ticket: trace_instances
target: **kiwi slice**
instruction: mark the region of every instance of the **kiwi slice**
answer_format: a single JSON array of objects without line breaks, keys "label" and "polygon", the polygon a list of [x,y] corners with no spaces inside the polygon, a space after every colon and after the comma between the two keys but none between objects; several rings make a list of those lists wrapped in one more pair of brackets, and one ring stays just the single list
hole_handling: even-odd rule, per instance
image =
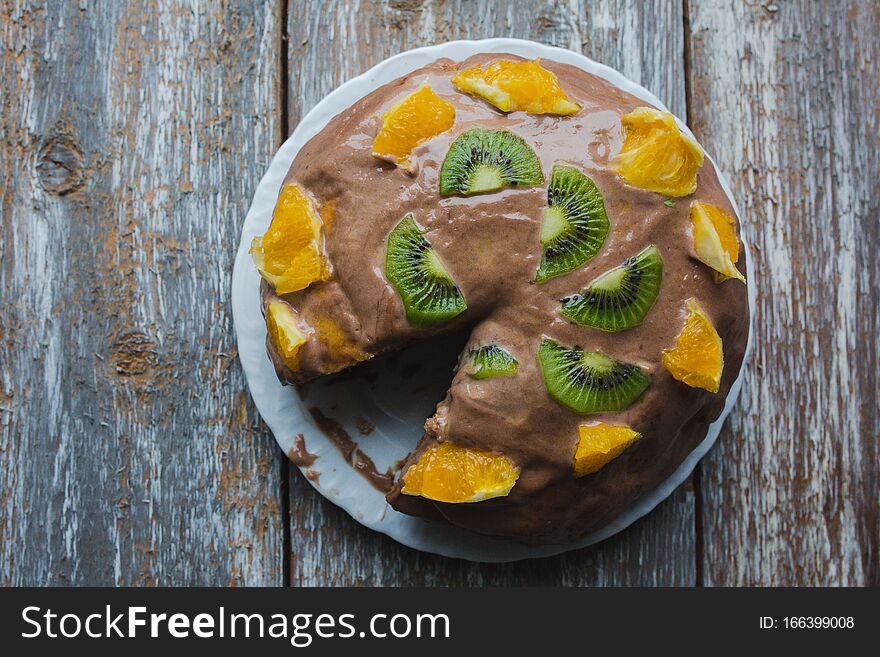
[{"label": "kiwi slice", "polygon": [[434,249],[424,237],[424,231],[418,226],[411,212],[405,216],[388,236],[385,266],[386,276],[401,297],[404,304],[407,319],[413,327],[426,328],[454,317],[466,310],[467,306],[463,295]]},{"label": "kiwi slice", "polygon": [[544,177],[538,157],[521,136],[505,130],[492,130],[476,127],[461,134],[452,144],[441,166],[440,173],[440,195],[444,197],[454,195],[468,195],[497,190],[509,185],[527,186],[544,184]]},{"label": "kiwi slice", "polygon": [[571,410],[581,414],[623,410],[632,404],[649,386],[650,380],[644,370],[637,365],[618,361],[599,351],[588,352],[578,346],[567,348],[544,336],[538,351],[538,360],[546,388],[553,399]]},{"label": "kiwi slice", "polygon": [[481,380],[497,376],[512,376],[516,374],[518,366],[518,362],[509,351],[497,345],[493,344],[469,350],[469,357],[474,365],[470,375],[473,379]]},{"label": "kiwi slice", "polygon": [[632,328],[641,324],[656,300],[660,290],[663,270],[663,261],[656,246],[650,245],[638,254],[625,260],[622,264],[607,271],[598,277],[579,293],[562,299],[561,314],[579,324],[613,332]]},{"label": "kiwi slice", "polygon": [[596,256],[604,242],[610,226],[602,194],[593,181],[573,166],[555,165],[552,171],[548,194],[548,206],[544,213],[540,234],[540,241],[543,250],[542,257],[535,279],[535,283],[542,283],[554,277],[571,272]]}]

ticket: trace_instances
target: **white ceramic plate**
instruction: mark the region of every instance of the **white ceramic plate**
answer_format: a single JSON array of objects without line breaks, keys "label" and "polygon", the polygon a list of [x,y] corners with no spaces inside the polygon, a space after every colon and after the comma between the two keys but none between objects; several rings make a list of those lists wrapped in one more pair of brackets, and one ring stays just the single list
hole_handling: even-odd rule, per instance
[{"label": "white ceramic plate", "polygon": [[[320,475],[309,480],[318,491],[362,524],[413,548],[450,557],[486,562],[505,562],[552,555],[603,541],[648,513],[685,480],[713,444],[740,391],[744,367],[751,350],[752,337],[751,324],[743,369],[732,387],[721,416],[710,427],[706,437],[669,479],[606,527],[571,545],[527,546],[511,541],[479,536],[448,525],[431,523],[393,511],[381,494],[353,469],[316,425],[307,408],[315,406],[342,425],[382,472],[411,452],[423,434],[423,423],[446,393],[459,350],[464,346],[451,337],[391,358],[381,357],[357,367],[353,374],[334,381],[320,381],[310,386],[304,402],[292,388],[280,386],[265,347],[266,329],[260,310],[259,277],[247,251],[253,238],[267,231],[281,183],[300,148],[336,115],[378,87],[444,56],[459,61],[477,53],[506,52],[532,59],[539,57],[574,65],[599,76],[655,106],[667,109],[654,95],[612,69],[571,51],[523,40],[502,38],[477,41],[458,41],[408,51],[385,60],[362,75],[341,85],[313,108],[279,150],[258,187],[243,226],[233,274],[232,304],[239,354],[255,404],[285,454],[291,450],[295,435],[303,433],[308,451],[318,456],[311,469]],[[422,362],[418,388],[405,375],[408,362]],[[363,418],[376,428],[367,436],[360,435],[357,422]],[[729,185],[719,171],[722,186],[736,209]],[[751,258],[747,259],[747,280],[755,281]],[[749,285],[750,312],[754,315],[754,284]],[[749,251],[743,238],[744,253]]]}]

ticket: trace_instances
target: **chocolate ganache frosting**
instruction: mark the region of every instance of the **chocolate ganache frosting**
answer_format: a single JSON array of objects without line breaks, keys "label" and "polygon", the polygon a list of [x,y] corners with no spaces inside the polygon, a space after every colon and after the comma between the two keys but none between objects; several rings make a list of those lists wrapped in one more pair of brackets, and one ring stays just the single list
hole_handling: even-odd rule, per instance
[{"label": "chocolate ganache frosting", "polygon": [[[451,80],[458,71],[502,59],[518,62],[516,55],[484,54],[459,63],[443,58],[375,90],[337,116],[299,151],[284,182],[307,190],[324,217],[323,249],[332,274],[302,290],[278,296],[270,283],[262,281],[263,308],[280,299],[294,310],[300,326],[308,327],[294,372],[269,338],[267,347],[281,382],[299,383],[349,367],[376,354],[455,330],[470,329],[469,349],[500,344],[519,362],[515,375],[477,379],[460,366],[433,417],[426,419],[424,437],[403,467],[403,473],[432,446],[444,442],[506,456],[521,472],[509,494],[473,503],[450,503],[402,493],[400,480],[387,495],[395,510],[483,533],[537,543],[567,543],[605,526],[643,495],[661,484],[704,438],[709,424],[718,417],[742,363],[749,323],[746,286],[732,279],[717,283],[713,271],[695,257],[689,208],[695,200],[735,213],[708,158],[698,170],[695,193],[675,200],[630,185],[612,169],[611,160],[622,149],[625,133],[620,118],[646,102],[574,66],[543,60],[540,65],[555,74],[568,99],[582,106],[573,116],[501,112],[483,99],[460,92]],[[441,165],[455,139],[473,127],[510,131],[524,139],[538,157],[547,181],[555,164],[580,169],[600,189],[611,228],[594,258],[568,273],[536,285],[534,276],[541,260],[540,224],[548,201],[547,185],[509,186],[490,193],[441,197],[438,188]],[[651,381],[639,398],[621,411],[581,415],[549,395],[536,353],[544,337],[640,366]],[[458,315],[427,328],[413,327],[385,268],[388,234],[411,213],[462,293],[468,307]],[[653,244],[663,259],[662,282],[655,302],[639,326],[614,333],[581,325],[560,314],[560,301]],[[386,110],[425,83],[456,110],[452,128],[416,146],[405,169],[374,157],[371,149]],[[687,299],[696,299],[723,341],[723,372],[718,393],[683,384],[661,365],[661,352],[673,348],[687,318]],[[575,478],[572,467],[581,424],[595,421],[633,428],[642,437],[596,472]]]}]

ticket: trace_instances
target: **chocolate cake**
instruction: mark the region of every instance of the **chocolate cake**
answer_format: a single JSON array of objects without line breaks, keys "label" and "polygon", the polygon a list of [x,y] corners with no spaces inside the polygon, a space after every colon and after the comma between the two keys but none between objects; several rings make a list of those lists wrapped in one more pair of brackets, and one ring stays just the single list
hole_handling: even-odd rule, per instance
[{"label": "chocolate cake", "polygon": [[[375,355],[466,328],[471,335],[451,384],[387,498],[394,510],[482,533],[538,543],[568,543],[602,527],[665,480],[704,438],[709,424],[718,417],[742,363],[749,323],[744,256],[739,258],[733,209],[710,162],[668,116],[602,79],[575,67],[546,60],[531,64],[539,77],[522,83],[525,68],[511,68],[513,78],[491,77],[492,64],[523,62],[514,55],[484,54],[459,62],[442,59],[376,89],[336,117],[300,150],[287,175],[280,202],[308,206],[313,238],[307,247],[313,274],[269,272],[269,235],[253,249],[264,277],[261,292],[270,330],[267,348],[281,382],[298,384],[351,367]],[[506,483],[451,503],[449,481],[427,484],[447,456],[458,464],[443,477],[507,477]],[[380,133],[408,119],[416,144],[397,153],[376,152]],[[687,369],[695,359],[711,360],[715,343],[723,359],[714,382]],[[681,141],[681,153],[651,147],[654,129]],[[638,135],[633,121],[659,122]],[[488,466],[484,458],[503,457],[501,471]],[[418,103],[430,121],[406,113]],[[531,102],[555,84],[544,105]],[[595,426],[612,429],[596,438],[591,432]],[[440,444],[452,446],[459,452],[435,451]],[[727,220],[733,241],[723,239]],[[277,231],[274,244],[290,238]],[[285,201],[285,188],[298,193]]]}]

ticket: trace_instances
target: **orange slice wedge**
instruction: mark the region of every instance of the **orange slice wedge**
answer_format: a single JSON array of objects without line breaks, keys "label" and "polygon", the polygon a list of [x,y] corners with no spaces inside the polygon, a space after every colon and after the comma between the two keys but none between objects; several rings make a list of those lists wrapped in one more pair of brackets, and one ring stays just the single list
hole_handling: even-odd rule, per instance
[{"label": "orange slice wedge", "polygon": [[284,294],[304,289],[314,282],[326,278],[327,270],[322,251],[322,222],[310,197],[298,185],[285,185],[278,198],[269,229],[264,235],[253,240],[250,252],[255,263],[262,276],[274,286],[277,294]]},{"label": "orange slice wedge", "polygon": [[455,115],[454,106],[438,96],[425,84],[390,107],[382,116],[383,124],[373,143],[373,156],[391,162],[407,171],[411,168],[408,158],[416,146],[450,129],[454,123]]},{"label": "orange slice wedge", "polygon": [[409,467],[403,476],[402,493],[447,503],[471,503],[507,495],[517,481],[520,471],[507,457],[492,452],[461,447],[447,442],[435,444],[428,448],[415,464]]},{"label": "orange slice wedge", "polygon": [[573,465],[575,476],[580,477],[597,472],[611,461],[616,458],[640,437],[639,433],[626,426],[617,426],[600,423],[579,426],[579,442],[574,457]]},{"label": "orange slice wedge", "polygon": [[465,93],[476,95],[483,98],[502,111],[509,112],[520,110],[535,114],[573,115],[580,110],[580,106],[570,101],[560,86],[557,76],[540,65],[540,60],[528,61],[514,61],[500,60],[491,63],[484,69],[478,66],[460,72],[452,79],[455,86]]},{"label": "orange slice wedge", "polygon": [[694,249],[698,259],[715,271],[718,282],[731,278],[735,278],[745,283],[745,278],[735,266],[739,255],[739,244],[736,234],[735,219],[722,208],[695,200],[690,207],[690,216],[693,226],[693,235]]},{"label": "orange slice wedge", "polygon": [[662,364],[675,379],[693,387],[705,389],[713,393],[718,393],[724,364],[722,341],[710,320],[696,300],[692,298],[687,301],[689,314],[683,329],[677,338],[675,347],[662,352]]},{"label": "orange slice wedge", "polygon": [[697,189],[696,177],[704,158],[703,150],[695,140],[680,131],[672,115],[653,108],[640,107],[621,117],[625,133],[623,148],[612,160],[612,169],[628,183],[633,186],[669,196],[678,197],[689,195]]},{"label": "orange slice wedge", "polygon": [[269,336],[277,351],[287,366],[293,371],[297,371],[299,367],[299,353],[302,347],[306,342],[306,337],[298,326],[297,315],[291,306],[281,301],[273,301],[268,304],[266,311],[266,321]]}]

